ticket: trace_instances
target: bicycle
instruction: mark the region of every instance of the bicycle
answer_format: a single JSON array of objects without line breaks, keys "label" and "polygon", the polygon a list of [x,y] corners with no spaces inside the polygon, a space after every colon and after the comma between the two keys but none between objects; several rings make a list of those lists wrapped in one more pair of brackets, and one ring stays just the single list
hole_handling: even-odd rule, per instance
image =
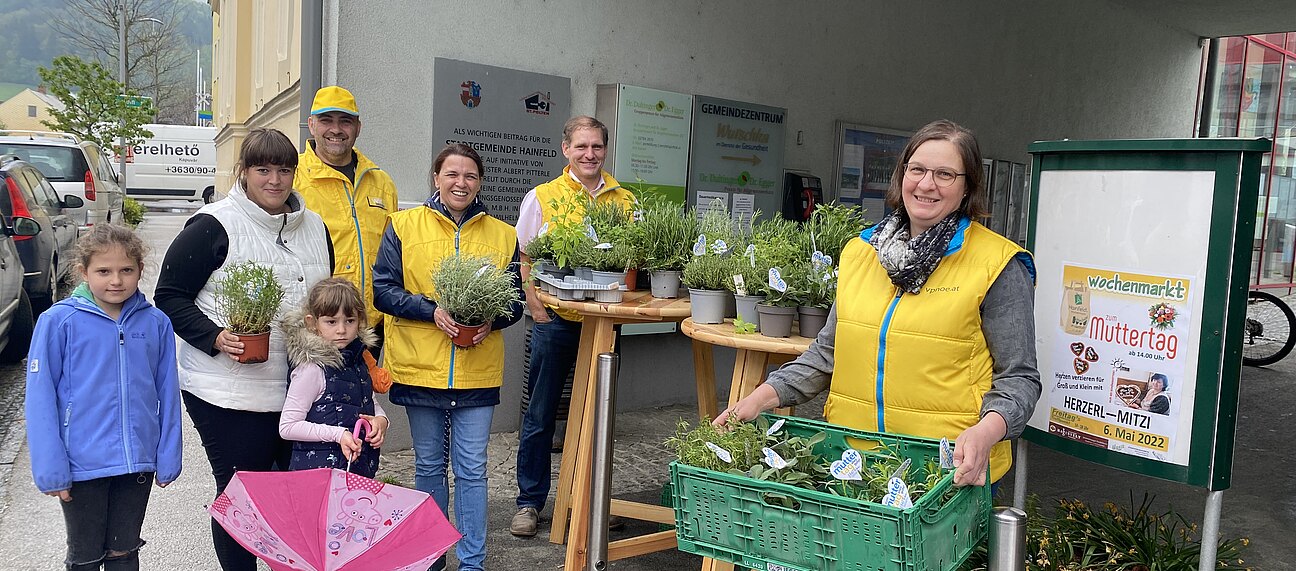
[{"label": "bicycle", "polygon": [[1248,294],[1242,353],[1244,365],[1259,367],[1274,364],[1287,356],[1296,344],[1296,336],[1292,335],[1296,327],[1296,316],[1291,308],[1278,297],[1267,292],[1252,289]]}]

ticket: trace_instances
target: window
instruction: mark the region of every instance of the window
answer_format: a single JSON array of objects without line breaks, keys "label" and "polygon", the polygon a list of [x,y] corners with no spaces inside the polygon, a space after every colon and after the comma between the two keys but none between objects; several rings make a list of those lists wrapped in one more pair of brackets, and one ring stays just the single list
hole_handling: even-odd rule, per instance
[{"label": "window", "polygon": [[56,194],[53,190],[38,172],[34,172],[30,169],[24,169],[23,173],[34,197],[37,203],[44,207],[56,209],[61,206]]},{"label": "window", "polygon": [[38,108],[34,105],[27,105],[27,111],[28,117],[37,117],[38,113]]}]

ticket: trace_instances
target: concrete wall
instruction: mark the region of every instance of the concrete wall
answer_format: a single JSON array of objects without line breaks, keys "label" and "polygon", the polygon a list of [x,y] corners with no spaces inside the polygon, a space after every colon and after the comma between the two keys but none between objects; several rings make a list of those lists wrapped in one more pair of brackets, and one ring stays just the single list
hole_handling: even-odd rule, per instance
[{"label": "concrete wall", "polygon": [[[1027,143],[1042,139],[1073,138],[1190,137],[1201,56],[1197,37],[1102,0],[1086,3],[1007,1],[969,3],[836,0],[811,3],[748,0],[617,2],[586,0],[444,2],[404,0],[383,3],[382,11],[367,3],[341,2],[337,81],[354,92],[365,111],[359,146],[394,177],[404,201],[421,201],[428,194],[427,168],[436,149],[430,135],[433,58],[442,57],[571,77],[574,113],[593,114],[597,84],[622,83],[786,107],[788,111],[786,165],[827,177],[832,173],[835,120],[911,131],[935,118],[948,117],[977,131],[986,156],[1025,162]],[[693,401],[692,362],[687,340],[678,334],[625,339],[620,403],[630,406]],[[515,428],[518,376],[506,379],[505,403],[496,412],[496,429]],[[509,332],[508,359],[516,369],[523,354],[518,332]],[[728,378],[731,357],[717,357],[720,378]]]}]

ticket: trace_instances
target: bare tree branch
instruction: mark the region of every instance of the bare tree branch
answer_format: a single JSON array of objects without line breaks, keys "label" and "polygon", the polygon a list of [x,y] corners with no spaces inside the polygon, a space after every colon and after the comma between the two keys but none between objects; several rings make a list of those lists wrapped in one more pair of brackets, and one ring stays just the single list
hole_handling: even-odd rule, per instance
[{"label": "bare tree branch", "polygon": [[165,99],[180,97],[194,80],[186,68],[192,63],[187,45],[179,31],[185,11],[179,0],[68,0],[65,14],[51,22],[52,29],[81,52],[87,54],[115,76],[119,73],[120,28],[123,6],[125,11],[127,39],[126,52],[126,86],[154,99],[156,109],[162,110]]}]

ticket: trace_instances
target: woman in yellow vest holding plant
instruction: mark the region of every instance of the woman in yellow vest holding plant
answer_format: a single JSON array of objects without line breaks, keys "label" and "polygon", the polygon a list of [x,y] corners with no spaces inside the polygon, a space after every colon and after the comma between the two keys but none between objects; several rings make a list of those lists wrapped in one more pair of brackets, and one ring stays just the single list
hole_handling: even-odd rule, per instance
[{"label": "woman in yellow vest holding plant", "polygon": [[[804,403],[829,388],[825,412],[827,422],[864,430],[949,439],[955,443],[956,485],[981,485],[998,481],[1011,466],[1009,440],[1020,435],[1032,413],[1041,391],[1035,351],[1033,307],[1034,267],[1029,253],[974,220],[986,217],[979,146],[970,130],[941,119],[923,127],[910,139],[893,174],[886,201],[893,211],[846,246],[841,256],[837,300],[820,335],[802,356],[769,375],[767,382],[717,416],[717,426],[733,415],[746,421],[771,408]],[[838,355],[834,346],[848,348]]]},{"label": "woman in yellow vest holding plant", "polygon": [[[487,448],[494,407],[499,404],[504,365],[504,344],[501,330],[522,317],[522,289],[516,236],[513,227],[489,214],[484,204],[477,199],[483,168],[482,159],[471,147],[454,143],[437,154],[432,171],[434,192],[423,206],[390,214],[374,270],[374,298],[377,309],[388,315],[384,360],[393,382],[388,394],[393,403],[406,407],[415,453],[415,487],[432,495],[444,512],[448,506],[447,464],[453,463],[455,478],[455,524],[463,536],[455,550],[462,571],[484,569],[487,507],[486,472]],[[481,331],[460,346],[451,340],[470,323],[459,323],[434,300],[440,298],[432,276],[443,260],[456,255],[487,258],[494,266],[512,274],[513,300],[508,313],[485,323]],[[445,568],[443,557],[432,569]]]}]

